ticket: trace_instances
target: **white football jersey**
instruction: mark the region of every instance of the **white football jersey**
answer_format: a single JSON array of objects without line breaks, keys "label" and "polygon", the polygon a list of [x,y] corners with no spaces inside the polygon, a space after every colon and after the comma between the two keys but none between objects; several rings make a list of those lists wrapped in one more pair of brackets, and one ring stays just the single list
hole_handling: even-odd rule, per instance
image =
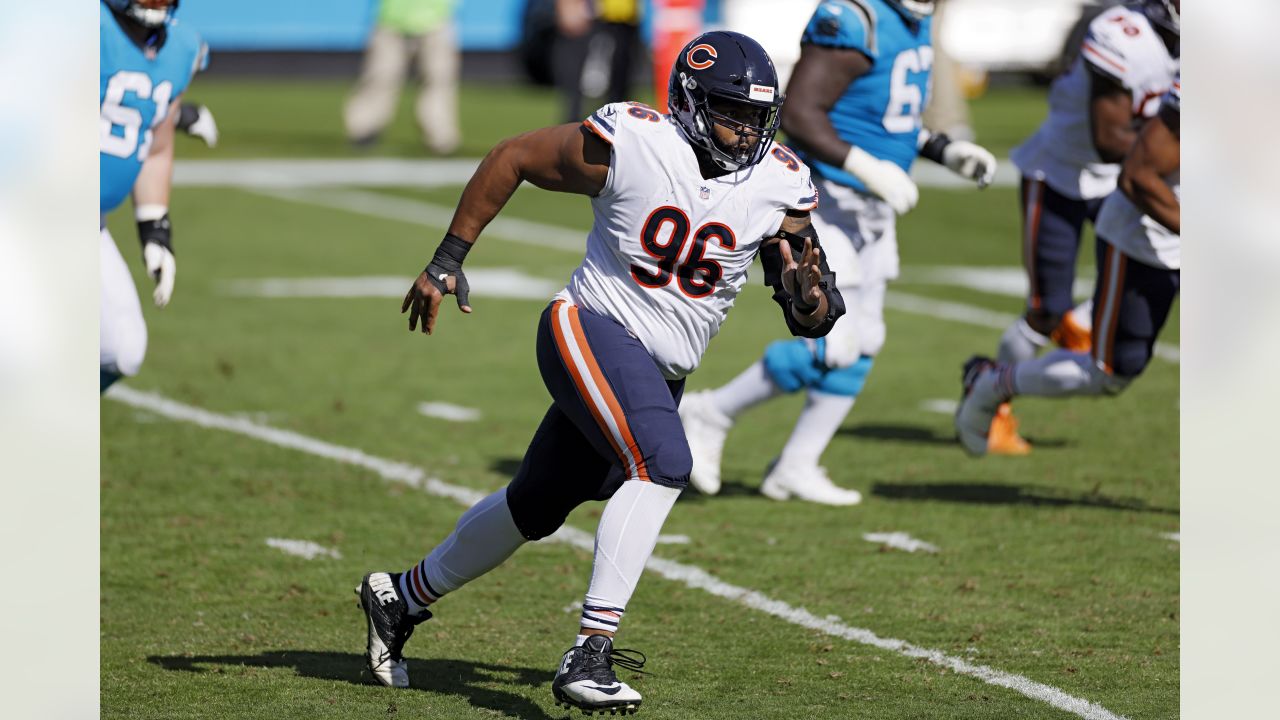
[{"label": "white football jersey", "polygon": [[[1149,217],[1121,192],[1117,191],[1105,200],[1099,213],[1096,228],[1098,235],[1108,241],[1126,256],[1150,266],[1174,270],[1180,269],[1180,236]],[[1172,87],[1162,100],[1161,114],[1166,112],[1180,114],[1180,80],[1175,79]],[[1163,178],[1180,201],[1180,169]]]},{"label": "white football jersey", "polygon": [[1095,150],[1091,133],[1089,68],[1111,76],[1132,94],[1134,120],[1153,116],[1161,97],[1169,88],[1179,68],[1179,58],[1172,55],[1145,15],[1131,7],[1119,6],[1107,10],[1090,23],[1079,54],[1069,71],[1054,81],[1049,95],[1050,115],[1034,135],[1011,153],[1011,159],[1025,177],[1043,179],[1052,189],[1069,198],[1086,200],[1105,197],[1115,189],[1119,171],[1119,164],[1103,162]]},{"label": "white football jersey", "polygon": [[583,123],[612,146],[611,166],[604,189],[592,200],[594,219],[583,262],[557,297],[619,322],[645,346],[666,379],[680,379],[695,369],[747,279],[747,272],[763,240],[776,234],[787,210],[812,210],[818,199],[807,167],[789,149],[776,144],[756,166],[717,178],[703,179],[693,147],[673,119],[639,103],[614,103],[601,108]]}]

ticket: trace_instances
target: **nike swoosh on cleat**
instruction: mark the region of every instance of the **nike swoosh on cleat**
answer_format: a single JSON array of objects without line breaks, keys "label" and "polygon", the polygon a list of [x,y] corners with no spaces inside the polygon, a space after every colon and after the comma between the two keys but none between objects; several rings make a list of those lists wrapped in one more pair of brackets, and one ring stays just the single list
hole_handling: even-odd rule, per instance
[{"label": "nike swoosh on cleat", "polygon": [[589,689],[601,692],[608,695],[614,695],[621,691],[621,686],[611,688],[607,688],[596,686],[581,686],[585,689]]}]

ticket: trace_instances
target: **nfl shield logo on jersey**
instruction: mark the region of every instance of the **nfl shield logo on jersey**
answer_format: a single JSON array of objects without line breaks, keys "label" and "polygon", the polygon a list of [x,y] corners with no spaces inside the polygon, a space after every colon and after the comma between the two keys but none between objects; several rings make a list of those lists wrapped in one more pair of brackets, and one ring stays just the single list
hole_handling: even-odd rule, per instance
[{"label": "nfl shield logo on jersey", "polygon": [[708,200],[710,196],[710,191],[709,187],[705,186],[701,186],[699,191],[699,195],[700,199],[704,200]]}]

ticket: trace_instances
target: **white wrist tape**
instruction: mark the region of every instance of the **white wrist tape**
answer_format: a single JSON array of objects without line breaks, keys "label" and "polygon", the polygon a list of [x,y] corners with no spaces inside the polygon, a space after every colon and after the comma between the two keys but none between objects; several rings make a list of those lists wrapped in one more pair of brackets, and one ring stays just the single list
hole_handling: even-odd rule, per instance
[{"label": "white wrist tape", "polygon": [[135,218],[137,222],[157,221],[164,217],[168,212],[167,206],[159,204],[143,204],[135,206]]}]

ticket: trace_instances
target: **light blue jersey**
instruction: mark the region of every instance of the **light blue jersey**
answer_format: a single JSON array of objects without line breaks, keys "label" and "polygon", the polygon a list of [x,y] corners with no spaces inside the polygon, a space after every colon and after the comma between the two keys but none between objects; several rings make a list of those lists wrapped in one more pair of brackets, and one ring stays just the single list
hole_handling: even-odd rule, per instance
[{"label": "light blue jersey", "polygon": [[[878,158],[891,161],[908,173],[917,153],[917,141],[922,124],[921,116],[930,94],[933,51],[931,44],[931,18],[916,19],[885,0],[827,0],[816,9],[800,41],[821,47],[857,50],[870,58],[873,64],[868,72],[851,83],[829,112],[829,118],[840,138]],[[848,172],[809,156],[804,159],[821,176],[860,191],[866,191],[865,185]]]},{"label": "light blue jersey", "polygon": [[204,61],[203,44],[195,33],[172,19],[167,24],[165,42],[159,50],[139,48],[127,35],[107,5],[101,4],[100,39],[100,212],[105,214],[119,205],[129,195],[151,147],[154,127],[164,120],[171,102],[179,97]]}]

